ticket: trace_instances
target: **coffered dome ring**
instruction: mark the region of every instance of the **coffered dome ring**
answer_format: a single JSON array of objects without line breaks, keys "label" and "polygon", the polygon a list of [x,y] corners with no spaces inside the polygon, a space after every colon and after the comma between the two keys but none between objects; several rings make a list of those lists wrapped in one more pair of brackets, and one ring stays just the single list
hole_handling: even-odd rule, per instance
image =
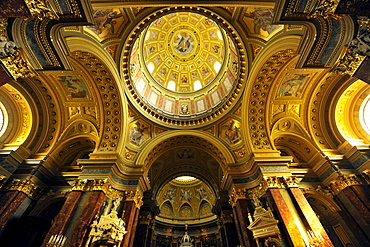
[{"label": "coffered dome ring", "polygon": [[237,33],[227,21],[220,16],[206,9],[189,7],[175,8],[163,9],[152,14],[135,27],[125,46],[122,62],[122,71],[129,98],[137,109],[158,123],[163,125],[183,128],[204,125],[211,123],[221,114],[230,110],[235,102],[239,99],[244,86],[246,63],[245,51]]}]

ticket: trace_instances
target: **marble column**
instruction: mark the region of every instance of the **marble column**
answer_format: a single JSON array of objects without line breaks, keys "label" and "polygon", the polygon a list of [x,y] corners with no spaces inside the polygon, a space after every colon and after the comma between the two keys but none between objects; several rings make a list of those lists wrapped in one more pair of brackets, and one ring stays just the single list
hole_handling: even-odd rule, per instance
[{"label": "marble column", "polygon": [[83,246],[83,242],[89,229],[89,227],[93,220],[94,216],[98,213],[100,208],[101,208],[105,195],[103,191],[93,191],[90,196],[86,205],[80,217],[79,217],[77,225],[69,241],[68,242],[70,247],[79,247]]},{"label": "marble column", "polygon": [[301,191],[297,185],[294,177],[289,177],[285,178],[281,177],[270,177],[265,180],[265,188],[267,188],[267,194],[269,205],[276,212],[280,222],[283,223],[282,232],[285,232],[288,237],[285,239],[289,245],[297,247],[305,247],[314,243],[321,246],[330,247],[334,246],[318,218]]},{"label": "marble column", "polygon": [[153,220],[150,214],[148,215],[139,215],[139,220],[136,231],[135,242],[134,246],[150,247],[150,245],[152,237],[152,228]]},{"label": "marble column", "polygon": [[251,223],[248,218],[248,214],[249,210],[248,206],[248,202],[246,198],[247,193],[246,190],[245,190],[237,189],[239,190],[234,190],[232,196],[231,196],[233,200],[233,213],[235,217],[234,218],[238,234],[240,245],[245,246],[249,246],[253,247],[256,246],[252,231],[251,231],[247,228],[250,224]]},{"label": "marble column", "polygon": [[72,214],[72,213],[76,206],[83,192],[79,191],[75,190],[77,191],[73,191],[69,194],[67,199],[57,216],[55,218],[53,223],[46,236],[42,245],[42,247],[46,246],[52,235],[61,235],[65,229],[66,226]]},{"label": "marble column", "polygon": [[234,222],[234,218],[232,214],[223,214],[222,216],[221,214],[221,219],[223,227],[224,237],[223,242],[223,246],[228,247],[234,247],[238,245],[239,245],[239,241],[237,231],[236,226]]},{"label": "marble column", "polygon": [[0,231],[2,231],[3,230],[5,226],[14,214],[25,199],[28,196],[24,193],[19,191],[8,191],[6,192],[2,192],[4,193],[0,200]]},{"label": "marble column", "polygon": [[334,246],[322,225],[320,221],[300,189],[298,188],[289,188],[290,191],[294,199],[303,215],[304,219],[307,223],[311,231],[317,235],[318,236],[320,236],[323,243],[321,246]]},{"label": "marble column", "polygon": [[124,204],[124,220],[126,223],[126,230],[128,233],[124,236],[123,241],[121,245],[121,247],[130,247],[134,246],[135,234],[139,216],[139,210],[136,206],[136,203],[133,201],[125,201]]},{"label": "marble column", "polygon": [[370,242],[370,206],[368,178],[363,179],[363,178],[357,175],[354,174],[350,175],[341,175],[335,180],[331,182],[330,186],[329,186],[339,204],[352,218],[355,225],[359,231],[357,237],[362,239],[363,242],[368,243]]}]

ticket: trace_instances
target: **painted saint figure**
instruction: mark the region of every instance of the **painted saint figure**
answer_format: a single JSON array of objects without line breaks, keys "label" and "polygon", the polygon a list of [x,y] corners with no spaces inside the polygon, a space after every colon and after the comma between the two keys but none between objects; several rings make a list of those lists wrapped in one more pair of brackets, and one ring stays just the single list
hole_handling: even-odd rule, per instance
[{"label": "painted saint figure", "polygon": [[147,138],[143,136],[145,135],[143,134],[146,128],[145,128],[143,124],[141,124],[138,122],[136,122],[135,126],[130,129],[129,141],[134,144],[138,146],[140,146],[146,139]]}]

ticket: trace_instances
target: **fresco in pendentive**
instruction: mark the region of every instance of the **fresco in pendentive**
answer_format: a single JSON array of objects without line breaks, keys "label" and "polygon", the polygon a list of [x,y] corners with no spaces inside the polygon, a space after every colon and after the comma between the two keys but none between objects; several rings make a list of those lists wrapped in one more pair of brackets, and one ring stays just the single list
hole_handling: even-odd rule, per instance
[{"label": "fresco in pendentive", "polygon": [[238,121],[234,120],[228,120],[221,124],[221,131],[220,136],[224,139],[230,144],[235,144],[242,140],[240,125],[240,124]]},{"label": "fresco in pendentive", "polygon": [[133,144],[137,146],[140,146],[144,141],[148,139],[149,135],[148,131],[149,127],[146,126],[139,121],[137,121],[130,126],[129,137],[129,141]]},{"label": "fresco in pendentive", "polygon": [[282,96],[289,96],[298,97],[301,95],[301,91],[305,83],[309,78],[309,74],[294,74],[287,76],[284,78],[279,90],[279,95]]},{"label": "fresco in pendentive", "polygon": [[243,19],[251,33],[253,34],[257,34],[262,36],[265,38],[267,38],[274,33],[274,31],[279,29],[283,25],[272,25],[272,21],[274,16],[273,9],[267,8],[260,8],[248,7],[245,12],[244,15]]},{"label": "fresco in pendentive", "polygon": [[59,80],[63,85],[67,95],[73,99],[77,99],[88,98],[89,94],[89,92],[83,79],[82,79],[77,76],[61,76],[60,75]]},{"label": "fresco in pendentive", "polygon": [[120,10],[121,9],[103,9],[95,10],[94,13],[95,26],[88,26],[88,28],[101,38],[102,38],[109,35],[113,35],[117,33],[119,28],[122,24],[124,21],[123,15]]}]

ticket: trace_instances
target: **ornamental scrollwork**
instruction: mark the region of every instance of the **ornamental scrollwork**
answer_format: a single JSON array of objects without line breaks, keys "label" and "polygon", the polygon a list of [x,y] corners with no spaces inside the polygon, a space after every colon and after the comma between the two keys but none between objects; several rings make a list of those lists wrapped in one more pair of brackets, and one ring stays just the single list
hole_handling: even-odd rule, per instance
[{"label": "ornamental scrollwork", "polygon": [[58,20],[60,18],[59,17],[53,9],[50,4],[48,0],[25,0],[26,4],[30,12],[32,17],[41,20],[45,18]]},{"label": "ornamental scrollwork", "polygon": [[325,18],[338,18],[339,16],[335,14],[334,13],[339,3],[339,1],[335,0],[320,0],[317,5],[315,9],[314,8],[308,16],[308,18],[315,18],[319,16],[321,16]]},{"label": "ornamental scrollwork", "polygon": [[[0,56],[0,60],[14,79],[32,77],[36,76],[34,72],[31,68],[27,62],[22,56],[20,51],[21,50],[12,48],[7,48],[6,55],[5,57]],[[0,54],[1,52],[1,47],[0,49]]]}]

